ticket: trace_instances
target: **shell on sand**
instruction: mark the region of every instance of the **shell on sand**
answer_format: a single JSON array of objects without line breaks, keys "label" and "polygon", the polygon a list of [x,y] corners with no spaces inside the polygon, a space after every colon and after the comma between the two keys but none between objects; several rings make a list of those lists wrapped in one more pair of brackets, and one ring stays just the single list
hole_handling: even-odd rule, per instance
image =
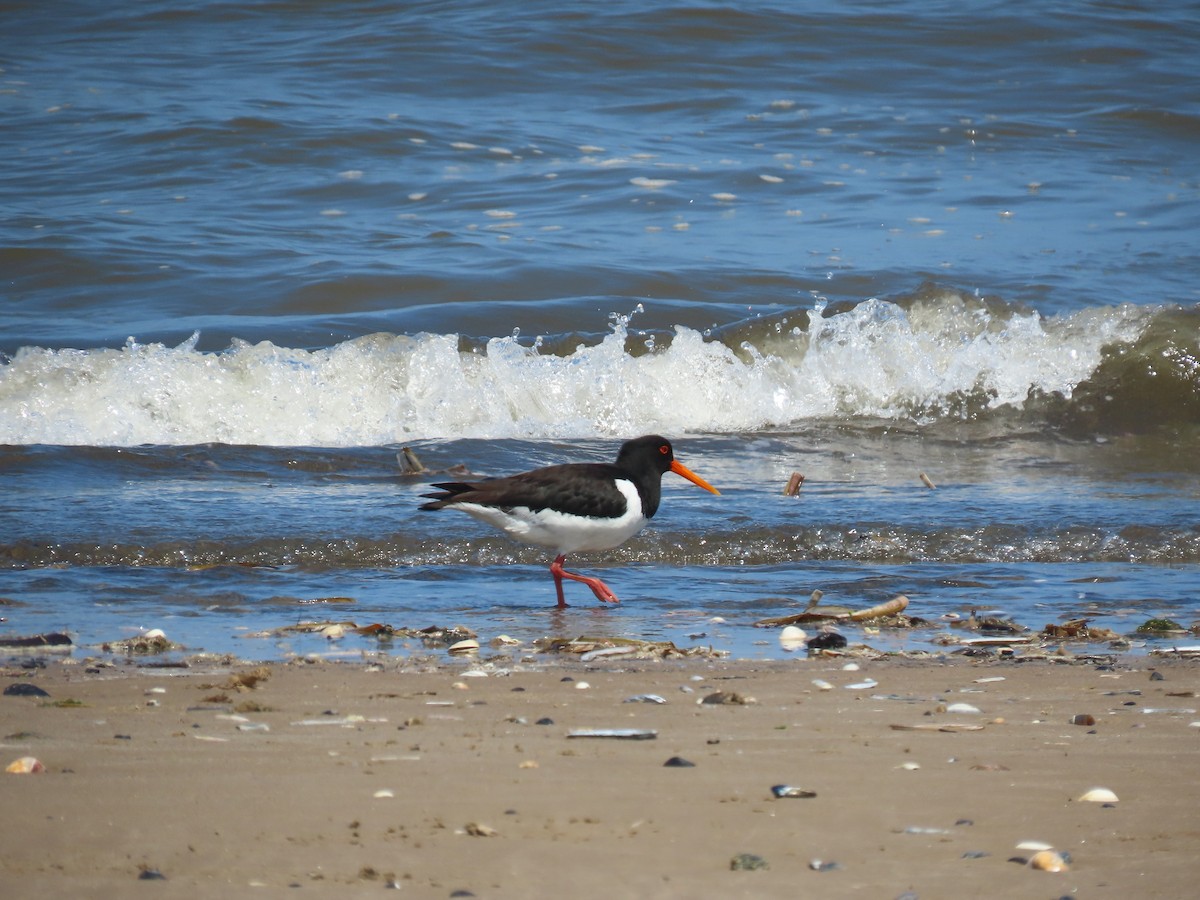
[{"label": "shell on sand", "polygon": [[1050,872],[1064,872],[1069,870],[1069,866],[1061,854],[1053,850],[1040,850],[1029,859],[1029,866],[1034,869]]},{"label": "shell on sand", "polygon": [[44,765],[37,759],[33,757],[27,756],[15,760],[7,766],[5,771],[8,773],[21,774],[27,774],[40,773],[45,771]]},{"label": "shell on sand", "polygon": [[1114,792],[1106,788],[1101,788],[1097,787],[1089,790],[1080,796],[1077,801],[1084,802],[1094,802],[1109,803],[1118,802],[1118,797]]}]

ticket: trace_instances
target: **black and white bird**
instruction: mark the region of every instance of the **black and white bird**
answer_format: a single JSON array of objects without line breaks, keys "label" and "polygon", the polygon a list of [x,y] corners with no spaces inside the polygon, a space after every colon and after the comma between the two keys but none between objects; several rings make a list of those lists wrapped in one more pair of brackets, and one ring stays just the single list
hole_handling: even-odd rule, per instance
[{"label": "black and white bird", "polygon": [[554,465],[514,475],[473,482],[453,482],[432,484],[439,492],[421,495],[433,501],[422,505],[421,510],[457,509],[499,529],[518,541],[550,548],[558,554],[549,567],[555,581],[559,608],[564,606],[563,577],[586,584],[600,601],[617,603],[619,598],[599,579],[563,569],[566,554],[612,549],[640,531],[661,505],[661,476],[670,470],[716,495],[719,491],[675,459],[671,443],[659,435],[648,435],[624,442],[614,463],[581,463]]}]

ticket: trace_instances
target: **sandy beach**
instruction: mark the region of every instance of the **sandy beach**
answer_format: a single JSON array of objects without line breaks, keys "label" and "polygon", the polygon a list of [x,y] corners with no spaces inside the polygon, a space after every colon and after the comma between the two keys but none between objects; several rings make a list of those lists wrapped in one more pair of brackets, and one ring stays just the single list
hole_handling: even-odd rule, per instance
[{"label": "sandy beach", "polygon": [[[700,660],[611,662],[381,659],[363,662],[300,661],[270,665],[197,663],[178,669],[70,660],[4,668],[0,737],[4,764],[32,756],[45,771],[2,775],[0,893],[7,897],[222,897],[248,895],[364,896],[393,887],[416,897],[542,898],[561,897],[1183,897],[1195,890],[1200,817],[1195,777],[1200,759],[1200,667],[1195,662],[1126,657],[1115,665],[1052,661],[856,661],[819,657],[775,663]],[[1067,869],[1055,873],[1030,866],[1041,844],[1054,848]],[[1115,792],[1115,803],[1079,799],[1094,787]],[[800,796],[775,796],[781,784]]]}]

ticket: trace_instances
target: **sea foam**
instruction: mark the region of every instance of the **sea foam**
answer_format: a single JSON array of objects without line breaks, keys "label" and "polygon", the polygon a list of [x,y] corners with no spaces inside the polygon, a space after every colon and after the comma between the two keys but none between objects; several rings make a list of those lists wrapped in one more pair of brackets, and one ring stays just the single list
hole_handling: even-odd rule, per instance
[{"label": "sea foam", "polygon": [[315,350],[236,340],[221,352],[198,351],[196,335],[175,347],[129,340],[123,347],[85,350],[26,347],[0,367],[0,444],[125,445],[218,443],[287,446],[368,446],[425,439],[618,437],[655,431],[672,434],[790,428],[815,418],[860,417],[921,421],[1002,407],[1019,408],[1034,394],[1066,398],[1098,368],[1107,347],[1135,342],[1154,312],[1144,307],[1105,307],[1051,319],[1007,309],[998,312],[951,297],[906,306],[872,299],[833,314],[821,303],[770,323],[750,319],[713,337],[683,326],[649,341],[631,331],[630,316],[615,316],[604,338],[553,354],[510,335],[470,349],[454,334],[371,334]]}]

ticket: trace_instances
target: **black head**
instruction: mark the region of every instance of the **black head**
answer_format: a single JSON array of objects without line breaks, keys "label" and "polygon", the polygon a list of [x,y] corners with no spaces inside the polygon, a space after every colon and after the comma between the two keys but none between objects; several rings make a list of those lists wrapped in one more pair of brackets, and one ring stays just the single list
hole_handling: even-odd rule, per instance
[{"label": "black head", "polygon": [[647,435],[627,441],[621,447],[617,455],[616,464],[621,467],[633,471],[644,471],[655,472],[660,476],[670,470],[674,457],[673,448],[669,440],[658,435]]},{"label": "black head", "polygon": [[616,461],[617,466],[629,472],[643,475],[652,474],[656,483],[668,471],[674,472],[713,494],[720,492],[675,459],[672,446],[669,440],[659,435],[648,435],[627,441],[620,449]]}]

